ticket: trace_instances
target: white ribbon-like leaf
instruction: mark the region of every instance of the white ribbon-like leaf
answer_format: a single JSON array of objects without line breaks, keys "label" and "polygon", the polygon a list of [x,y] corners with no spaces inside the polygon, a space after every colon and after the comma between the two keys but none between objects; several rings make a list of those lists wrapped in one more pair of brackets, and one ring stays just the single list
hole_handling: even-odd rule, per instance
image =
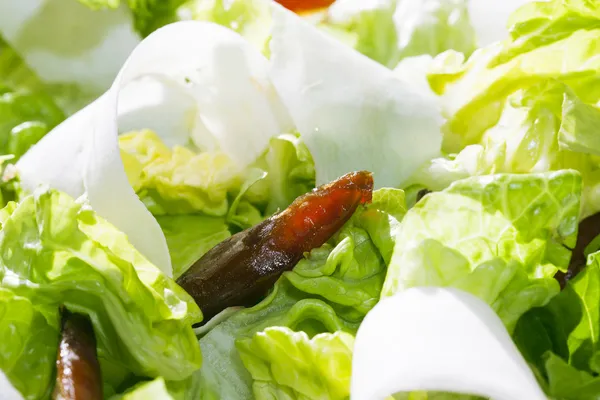
[{"label": "white ribbon-like leaf", "polygon": [[392,71],[366,57],[325,34],[281,7],[274,7],[273,15],[274,25],[271,43],[272,79],[292,118],[314,158],[318,184],[326,183],[352,170],[364,169],[374,173],[377,187],[400,185],[423,163],[438,155],[441,143],[440,125],[442,119],[436,100],[424,92],[418,85],[412,86],[396,78]]},{"label": "white ribbon-like leaf", "polygon": [[[130,84],[138,84],[143,77],[157,76],[185,87],[194,100],[197,112],[196,125],[202,125],[201,132],[212,135],[207,141],[213,140],[243,167],[254,160],[266,147],[269,139],[289,128],[290,122],[268,77],[268,61],[244,39],[234,32],[211,23],[188,21],[169,25],[154,32],[136,47],[119,73],[110,90],[93,103],[57,127],[28,152],[17,164],[24,186],[31,190],[40,184],[46,184],[64,191],[75,197],[85,194],[91,206],[101,215],[127,234],[133,245],[167,274],[171,273],[170,259],[164,236],[157,222],[137,197],[127,180],[118,145],[118,117],[120,92]],[[172,105],[165,104],[165,108],[148,107],[148,114],[138,113],[138,128],[144,128],[162,115],[165,120],[169,118]],[[126,90],[126,110],[123,115],[132,116],[136,94]],[[149,93],[165,94],[160,91],[147,91],[149,85],[140,85],[139,103],[144,104]],[[185,96],[174,96],[186,106]],[[173,134],[179,136],[181,129],[174,127]],[[135,122],[128,118],[127,126],[132,128]]]},{"label": "white ribbon-like leaf", "polygon": [[491,308],[477,297],[456,289],[436,288],[412,288],[382,300],[369,312],[360,327],[355,341],[352,371],[352,400],[381,400],[395,393],[417,391],[441,391],[477,395],[496,400],[547,400],[530,369],[513,342],[501,321]]}]

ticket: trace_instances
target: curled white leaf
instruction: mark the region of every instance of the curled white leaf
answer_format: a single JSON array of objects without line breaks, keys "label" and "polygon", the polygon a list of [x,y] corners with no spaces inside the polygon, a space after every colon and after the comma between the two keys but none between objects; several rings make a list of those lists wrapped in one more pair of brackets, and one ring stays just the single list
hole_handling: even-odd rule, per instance
[{"label": "curled white leaf", "polygon": [[363,169],[373,172],[378,187],[400,185],[422,164],[439,153],[441,141],[440,127],[442,118],[436,100],[421,91],[418,86],[409,85],[397,79],[391,71],[323,33],[283,8],[274,6],[273,15],[274,25],[271,43],[272,79],[292,118],[314,158],[318,185],[330,181],[349,171]]},{"label": "curled white leaf", "polygon": [[477,297],[456,289],[436,288],[412,288],[382,300],[367,315],[357,333],[354,349],[351,400],[380,400],[399,392],[422,391],[435,391],[459,393],[483,396],[495,400],[547,400],[530,369],[511,339],[500,319],[489,306]]},{"label": "curled white leaf", "polygon": [[[137,46],[126,61],[110,89],[97,100],[54,129],[25,155],[17,164],[24,186],[31,190],[42,183],[60,189],[75,197],[85,194],[91,206],[102,216],[126,233],[134,246],[167,274],[171,274],[170,259],[164,236],[157,222],[140,201],[127,180],[118,145],[118,114],[133,128],[133,122],[139,121],[138,129],[144,128],[163,117],[163,121],[169,120],[172,105],[157,101],[166,107],[161,108],[147,99],[148,94],[179,101],[183,110],[196,110],[196,117],[189,117],[195,142],[209,143],[213,141],[243,167],[254,160],[266,147],[269,139],[290,128],[289,118],[268,78],[268,61],[238,34],[215,24],[192,21],[187,21],[169,25],[154,32]],[[166,92],[138,83],[145,77],[161,77],[163,83],[181,85],[190,96],[179,93],[172,97]],[[181,131],[187,117],[183,121],[171,118],[173,130],[166,126],[161,128],[165,135],[172,131],[175,142],[181,141]],[[120,92],[129,85],[138,85],[138,92],[126,90],[123,97]],[[148,111],[136,113],[136,95],[139,101],[137,107]],[[121,109],[118,104],[122,100],[125,107]],[[189,96],[195,101],[189,104]],[[212,136],[203,139],[202,134]]]}]

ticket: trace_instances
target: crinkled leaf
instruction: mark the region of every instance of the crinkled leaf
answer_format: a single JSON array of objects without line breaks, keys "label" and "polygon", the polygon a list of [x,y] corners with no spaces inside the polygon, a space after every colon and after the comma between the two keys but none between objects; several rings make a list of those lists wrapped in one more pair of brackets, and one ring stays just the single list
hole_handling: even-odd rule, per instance
[{"label": "crinkled leaf", "polygon": [[[418,184],[433,190],[441,190],[452,182],[469,176],[499,173],[519,173],[540,172],[552,170],[573,169],[581,173],[583,181],[583,193],[581,218],[594,214],[599,208],[600,160],[597,155],[600,150],[600,145],[595,138],[595,121],[600,115],[600,111],[590,104],[584,102],[565,84],[553,80],[549,80],[514,92],[502,104],[498,121],[483,133],[476,144],[467,146],[456,155],[449,157],[433,159],[419,170],[410,181],[411,184]],[[452,140],[453,135],[449,132],[446,136],[447,140]]]},{"label": "crinkled leaf", "polygon": [[429,77],[433,87],[439,93],[444,93],[443,102],[449,119],[445,127],[444,149],[449,152],[457,152],[467,145],[477,143],[485,131],[496,124],[502,112],[502,104],[509,95],[520,88],[526,88],[549,79],[557,79],[572,86],[576,94],[580,97],[588,91],[588,95],[582,99],[587,102],[590,93],[598,100],[597,91],[590,91],[590,83],[587,78],[595,76],[600,67],[600,63],[595,56],[599,39],[598,30],[581,30],[564,39],[519,55],[500,65],[492,67],[490,62],[503,48],[501,44],[495,44],[474,53],[464,65],[460,64],[460,58],[442,54],[435,62]]},{"label": "crinkled leaf", "polygon": [[64,119],[64,114],[47,93],[43,84],[22,59],[0,36],[0,154],[13,154],[17,159],[25,153],[32,145],[36,143],[50,130]]},{"label": "crinkled leaf", "polygon": [[398,48],[401,58],[426,54],[434,56],[450,49],[456,50],[468,56],[475,50],[476,35],[470,21],[466,0],[401,0],[394,14],[394,22],[397,30],[398,42]]},{"label": "crinkled leaf", "polygon": [[0,369],[6,373],[13,386],[27,399],[36,399],[48,397],[53,387],[54,366],[59,338],[58,321],[59,317],[57,310],[42,306],[39,310],[28,298],[16,295],[8,289],[0,288]]},{"label": "crinkled leaf", "polygon": [[303,332],[296,332],[284,327],[269,327],[248,339],[239,340],[236,345],[243,363],[253,377],[253,394],[257,400],[280,398],[279,393],[284,392],[291,399],[345,399],[349,397],[353,336],[344,332],[322,333],[310,338]]},{"label": "crinkled leaf", "polygon": [[529,2],[513,12],[508,20],[507,25],[510,29],[510,35],[513,40],[493,61],[494,64],[500,64],[514,57],[532,50],[566,38],[575,31],[582,29],[588,30],[600,28],[600,7],[596,2],[583,0],[553,0],[544,2],[540,1]]},{"label": "crinkled leaf", "polygon": [[225,216],[229,206],[227,193],[240,186],[241,174],[235,163],[225,154],[218,152],[196,152],[181,146],[176,146],[172,149],[168,148],[153,131],[133,132],[119,136],[119,147],[128,157],[123,157],[129,181],[147,207],[155,215],[201,213],[214,216]]},{"label": "crinkled leaf", "polygon": [[246,199],[252,203],[264,206],[266,215],[270,215],[287,207],[297,197],[311,190],[315,185],[315,166],[311,155],[305,144],[297,135],[285,134],[271,139],[267,151],[252,166],[263,171],[266,175],[250,187],[245,195]]},{"label": "crinkled leaf", "polygon": [[543,306],[559,292],[558,283],[552,278],[558,269],[566,269],[571,254],[563,245],[574,247],[577,230],[581,181],[579,174],[573,171],[562,171],[553,173],[525,175],[502,174],[458,180],[446,190],[428,195],[407,212],[395,242],[394,252],[381,296],[388,296],[411,287],[426,286],[456,287],[476,295],[492,306],[511,332],[521,315],[532,307]]},{"label": "crinkled leaf", "polygon": [[[96,215],[94,211],[60,192],[41,189],[32,196],[27,197],[4,219],[0,233],[0,252],[2,256],[0,267],[1,286],[28,300],[38,309],[51,310],[56,313],[61,304],[73,311],[86,314],[91,318],[98,343],[98,352],[105,379],[112,381],[127,373],[150,377],[163,376],[168,379],[178,380],[187,377],[201,365],[201,357],[191,325],[201,320],[201,313],[192,298],[172,280],[166,277],[131,245],[124,234]],[[56,332],[59,328],[59,318],[46,321]],[[37,334],[37,330],[30,330],[21,339],[27,340]],[[30,375],[22,373],[17,379],[31,379]]]},{"label": "crinkled leaf", "polygon": [[264,53],[268,53],[268,39],[270,35],[271,22],[270,1],[260,0],[192,0],[183,5],[179,10],[179,14],[188,16],[195,20],[213,22],[226,27],[239,33]]},{"label": "crinkled leaf", "polygon": [[469,55],[475,48],[475,33],[471,25],[467,9],[467,2],[463,0],[372,0],[368,1],[338,0],[329,8],[327,19],[320,25],[329,33],[337,37],[366,56],[390,68],[395,67],[402,58],[427,54],[434,56],[448,49],[453,49]]}]

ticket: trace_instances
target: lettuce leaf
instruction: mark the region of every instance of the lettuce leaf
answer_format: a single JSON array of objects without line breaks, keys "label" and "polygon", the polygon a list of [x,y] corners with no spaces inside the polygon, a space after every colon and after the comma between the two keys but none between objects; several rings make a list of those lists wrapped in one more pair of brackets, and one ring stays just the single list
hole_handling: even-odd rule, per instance
[{"label": "lettuce leaf", "polygon": [[549,81],[517,91],[507,98],[497,124],[486,131],[478,144],[467,146],[454,157],[433,159],[414,175],[410,182],[435,190],[441,190],[452,182],[469,176],[499,173],[526,173],[553,170],[572,169],[580,172],[583,180],[583,190],[581,218],[594,214],[598,209],[598,196],[600,192],[600,176],[598,152],[600,143],[596,143],[594,125],[600,117],[600,111],[593,106],[583,102],[564,84],[553,81]]},{"label": "lettuce leaf", "polygon": [[[0,280],[3,293],[9,292],[10,296],[3,295],[3,301],[23,303],[23,314],[15,319],[14,312],[2,313],[1,317],[7,321],[15,320],[19,324],[1,323],[2,327],[14,326],[23,331],[14,339],[6,338],[1,343],[15,343],[16,349],[28,349],[25,343],[32,343],[39,353],[24,351],[13,353],[13,347],[4,347],[0,366],[15,385],[22,387],[27,396],[43,393],[51,384],[51,374],[44,360],[49,358],[52,348],[47,341],[55,338],[59,329],[58,307],[62,305],[73,311],[89,315],[94,327],[98,344],[98,353],[104,378],[109,386],[117,385],[129,374],[152,377],[162,376],[172,380],[184,379],[201,366],[201,356],[191,325],[201,320],[202,315],[192,298],[173,281],[166,277],[131,246],[125,235],[99,217],[87,206],[60,192],[41,188],[17,205],[12,202],[2,214],[2,229],[0,233],[0,252],[3,256],[0,265]],[[41,379],[34,385],[28,384],[33,374]],[[57,353],[54,346],[52,359]],[[14,310],[11,306],[3,310]]]},{"label": "lettuce leaf", "polygon": [[122,156],[130,183],[147,207],[154,215],[177,214],[186,214],[198,212],[213,216],[225,216],[229,207],[227,196],[228,192],[240,186],[241,173],[235,163],[225,154],[218,152],[195,152],[182,146],[176,146],[172,149],[168,148],[153,131],[147,131],[133,132],[119,136],[119,148],[127,154]]},{"label": "lettuce leaf", "polygon": [[453,49],[468,55],[475,50],[475,33],[471,25],[467,8],[467,2],[463,0],[429,0],[377,1],[361,2],[340,0],[334,3],[328,12],[328,17],[322,24],[325,28],[342,30],[347,36],[346,41],[357,50],[372,59],[390,68],[395,67],[399,61],[406,57],[428,54],[434,56],[448,49]]},{"label": "lettuce leaf", "polygon": [[597,398],[600,393],[600,351],[599,345],[600,322],[600,253],[594,253],[589,255],[586,267],[573,279],[568,282],[564,290],[545,307],[532,310],[519,319],[514,335],[515,341],[526,358],[539,372],[547,384],[549,392],[554,397],[567,400],[583,400]]},{"label": "lettuce leaf", "polygon": [[577,0],[554,1],[544,2],[537,1],[528,3],[517,9],[510,16],[507,23],[510,29],[510,36],[512,40],[492,62],[498,65],[519,55],[535,49],[566,38],[576,31],[600,28],[600,7],[597,3]]},{"label": "lettuce leaf", "polygon": [[[155,30],[167,24],[177,21],[177,9],[187,0],[127,0],[125,3],[131,11],[135,28],[142,36],[147,36]],[[117,9],[121,3],[121,0],[77,0],[81,3],[95,10],[102,9]]]},{"label": "lettuce leaf", "polygon": [[270,1],[260,0],[191,0],[182,5],[178,10],[178,14],[185,18],[190,18],[195,20],[212,22],[226,27],[237,32],[250,42],[258,49],[266,55],[269,53],[268,44],[272,21],[271,22]]},{"label": "lettuce leaf", "polygon": [[[238,342],[237,346],[241,359],[253,378],[253,392],[256,400],[271,399],[344,399],[349,397],[353,336],[344,332],[316,334],[311,340],[305,332],[296,332],[284,327],[269,327],[250,338]],[[289,374],[290,365],[294,368],[294,374]]]},{"label": "lettuce leaf", "polygon": [[262,171],[265,175],[251,185],[244,196],[249,202],[263,208],[267,216],[285,208],[299,196],[308,192],[315,187],[315,167],[313,159],[307,147],[298,135],[284,134],[271,139],[267,150],[251,167]]},{"label": "lettuce leaf", "polygon": [[428,286],[454,287],[476,295],[485,301],[494,309],[511,333],[520,316],[531,308],[544,305],[559,292],[559,284],[552,278],[558,270],[566,270],[570,257],[569,249],[575,245],[581,187],[581,178],[578,172],[566,170],[551,173],[522,175],[501,174],[464,179],[456,182],[444,191],[429,194],[407,212],[398,235],[382,294],[383,298],[411,287]]},{"label": "lettuce leaf", "polygon": [[600,116],[600,112],[596,105],[600,99],[597,76],[599,69],[596,57],[598,10],[597,5],[576,1],[534,2],[517,10],[510,19],[511,39],[477,50],[465,63],[463,56],[451,50],[435,58],[429,76],[429,81],[433,90],[439,94],[448,120],[444,127],[443,149],[446,156],[432,161],[415,174],[410,183],[439,190],[455,180],[469,176],[496,173],[526,173],[570,169],[579,170],[583,179],[582,219],[598,211],[600,187],[599,143],[595,140],[594,127]]},{"label": "lettuce leaf", "polygon": [[42,83],[39,79],[25,64],[22,59],[0,36],[0,154],[12,154],[15,161],[47,133],[65,118],[63,112],[46,92]]},{"label": "lettuce leaf", "polygon": [[176,279],[192,265],[196,261],[212,248],[229,237],[231,234],[223,218],[218,218],[201,215],[175,215],[171,216],[158,216],[157,219],[166,238],[170,253],[173,267],[173,278]]},{"label": "lettuce leaf", "polygon": [[444,140],[444,149],[449,152],[456,151],[467,145],[477,143],[485,131],[496,124],[503,110],[501,106],[509,95],[520,89],[525,89],[553,78],[568,85],[586,102],[596,100],[598,94],[590,84],[589,77],[593,77],[597,70],[594,47],[598,39],[596,31],[581,30],[564,39],[519,55],[500,65],[491,68],[493,58],[502,51],[502,46],[498,44],[479,50],[463,66],[459,57],[450,52],[440,55],[429,75],[430,83],[435,91],[442,94],[446,112],[450,117],[446,125],[447,134]]},{"label": "lettuce leaf", "polygon": [[476,49],[476,33],[471,24],[467,6],[468,2],[464,0],[409,0],[407,1],[400,1],[394,15],[394,20],[399,38],[398,47],[401,59],[406,57],[427,54],[434,56],[450,49],[460,52],[468,56]]},{"label": "lettuce leaf", "polygon": [[394,0],[386,1],[364,1],[360,2],[339,0],[333,3],[327,13],[327,18],[318,25],[322,30],[344,42],[366,56],[392,69],[398,63],[400,56],[398,46],[398,35],[394,19],[394,13],[398,2]]},{"label": "lettuce leaf", "polygon": [[26,297],[16,295],[11,290],[0,287],[0,350],[0,369],[6,373],[13,386],[27,399],[48,398],[53,387],[54,367],[59,339],[59,319],[58,310],[47,307],[37,307]]}]

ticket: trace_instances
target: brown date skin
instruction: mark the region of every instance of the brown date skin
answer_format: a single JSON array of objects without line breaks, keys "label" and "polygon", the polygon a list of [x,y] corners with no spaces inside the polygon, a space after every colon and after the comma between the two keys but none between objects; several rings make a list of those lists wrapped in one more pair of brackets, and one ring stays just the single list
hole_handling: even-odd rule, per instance
[{"label": "brown date skin", "polygon": [[255,226],[232,236],[214,247],[188,269],[177,281],[195,300],[203,313],[205,322],[226,308],[234,306],[250,306],[256,304],[267,292],[284,271],[292,269],[305,253],[322,245],[347,222],[359,205],[370,202],[372,198],[373,180],[371,173],[362,171],[347,174],[333,182],[322,186],[296,199],[287,209]]},{"label": "brown date skin", "polygon": [[53,400],[103,400],[103,388],[100,369],[96,351],[96,342],[91,322],[86,316],[69,312],[63,308],[62,319],[62,334],[56,362],[57,372],[55,388],[53,394]]},{"label": "brown date skin", "polygon": [[582,220],[579,225],[576,245],[572,252],[572,254],[567,273],[559,271],[555,276],[560,284],[561,288],[564,288],[567,282],[575,277],[585,266],[587,261],[584,252],[585,249],[596,236],[600,235],[600,213],[597,213]]}]

